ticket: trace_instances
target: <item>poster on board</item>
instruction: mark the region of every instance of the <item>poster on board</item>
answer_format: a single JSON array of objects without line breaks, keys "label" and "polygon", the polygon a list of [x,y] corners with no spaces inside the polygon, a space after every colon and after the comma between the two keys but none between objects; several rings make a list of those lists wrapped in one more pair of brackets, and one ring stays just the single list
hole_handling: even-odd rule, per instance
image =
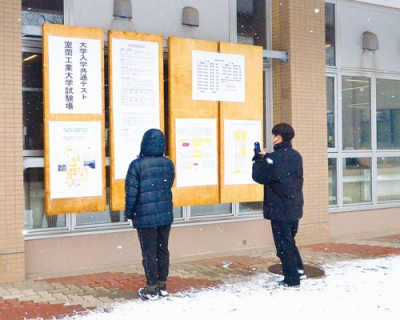
[{"label": "poster on board", "polygon": [[44,163],[45,185],[45,209],[46,215],[92,212],[103,212],[106,208],[105,134],[104,63],[104,29],[48,24],[42,24],[43,46],[43,86],[44,108]]},{"label": "poster on board", "polygon": [[254,142],[261,142],[262,132],[261,134],[262,126],[261,121],[245,120],[224,120],[224,148],[225,154],[224,175],[225,179],[224,183],[227,185],[242,184],[253,184],[255,183],[252,178],[252,159],[254,155]]},{"label": "poster on board", "polygon": [[176,119],[176,187],[218,185],[218,165],[217,142],[217,134],[216,119]]},{"label": "poster on board", "polygon": [[104,164],[102,160],[102,149],[101,140],[97,137],[101,136],[101,122],[97,121],[79,121],[75,122],[67,121],[49,121],[49,142],[51,151],[50,158],[50,199],[101,196],[103,191],[102,178],[102,170]]},{"label": "poster on board", "polygon": [[114,179],[125,179],[126,173],[130,163],[134,159],[139,155],[141,139],[145,131],[151,128],[160,128],[159,67],[159,49],[158,42],[112,38],[112,61],[113,101],[112,101],[114,145]]},{"label": "poster on board", "polygon": [[192,52],[192,96],[193,100],[225,101],[235,102],[245,102],[245,59],[244,55],[220,53],[194,50]]},{"label": "poster on board", "polygon": [[49,73],[49,85],[50,113],[57,114],[102,114],[102,108],[103,104],[102,97],[102,44],[100,40],[96,39],[65,37],[61,36],[48,36],[48,43]]}]

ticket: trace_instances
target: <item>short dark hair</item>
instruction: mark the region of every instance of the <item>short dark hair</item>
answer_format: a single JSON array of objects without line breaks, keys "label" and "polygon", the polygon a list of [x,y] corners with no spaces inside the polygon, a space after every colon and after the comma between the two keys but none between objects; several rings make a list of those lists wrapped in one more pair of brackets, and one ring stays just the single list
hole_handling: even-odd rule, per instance
[{"label": "short dark hair", "polygon": [[290,125],[286,123],[279,123],[272,128],[272,134],[276,136],[280,135],[281,136],[283,141],[290,141],[294,138],[295,134],[295,132],[291,125]]}]

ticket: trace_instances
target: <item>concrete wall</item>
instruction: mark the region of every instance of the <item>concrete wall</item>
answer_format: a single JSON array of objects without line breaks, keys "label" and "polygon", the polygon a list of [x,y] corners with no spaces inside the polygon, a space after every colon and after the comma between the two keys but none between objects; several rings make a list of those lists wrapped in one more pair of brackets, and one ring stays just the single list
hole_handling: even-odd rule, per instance
[{"label": "concrete wall", "polygon": [[[50,273],[58,271],[82,269],[97,266],[102,266],[135,263],[141,261],[141,253],[136,231],[132,229],[126,232],[92,235],[78,235],[70,237],[56,238],[28,241],[26,243],[26,274]],[[269,245],[273,248],[273,241],[269,222],[263,219],[252,221],[230,222],[229,223],[187,226],[174,225],[171,232],[170,241],[170,249],[171,259],[182,259],[186,257],[261,247]]]},{"label": "concrete wall", "polygon": [[[237,0],[203,0],[199,1],[191,0],[136,0],[132,1],[132,12],[133,18],[130,20],[113,17],[113,5],[114,1],[108,0],[85,1],[79,0],[71,0],[69,6],[70,13],[67,19],[66,23],[72,25],[102,28],[106,31],[110,29],[130,31],[154,34],[163,34],[165,39],[170,36],[201,39],[215,41],[230,41],[230,31],[229,27],[230,17],[230,8]],[[189,6],[196,8],[199,13],[199,27],[186,26],[181,24],[182,18],[182,7]],[[235,20],[236,18],[236,10],[233,10]],[[236,30],[232,31],[236,34]]]},{"label": "concrete wall", "polygon": [[[338,5],[337,34],[337,53],[339,58],[338,63],[342,68],[369,69],[380,71],[400,72],[400,63],[398,63],[400,56],[400,10],[388,9],[383,7],[373,6],[367,6],[351,2]],[[374,52],[370,51],[364,51],[362,48],[362,36],[365,31],[371,32],[377,35],[379,42],[379,50]]]},{"label": "concrete wall", "polygon": [[331,239],[350,238],[358,237],[358,238],[394,234],[400,233],[400,210],[396,207],[391,209],[382,209],[362,211],[354,211],[339,213],[334,213],[330,215],[330,227]]},{"label": "concrete wall", "polygon": [[396,8],[400,8],[400,4],[398,0],[353,0],[353,1],[365,3],[374,4],[382,6],[384,6]]},{"label": "concrete wall", "polygon": [[0,227],[0,283],[5,283],[23,280],[25,276],[24,241],[22,233],[24,226],[24,193],[23,182],[22,131],[22,83],[21,76],[22,72],[21,55],[21,1],[15,0],[1,0],[0,5],[0,131],[1,137],[0,141],[1,159],[2,163],[0,167],[0,216],[1,220]]}]

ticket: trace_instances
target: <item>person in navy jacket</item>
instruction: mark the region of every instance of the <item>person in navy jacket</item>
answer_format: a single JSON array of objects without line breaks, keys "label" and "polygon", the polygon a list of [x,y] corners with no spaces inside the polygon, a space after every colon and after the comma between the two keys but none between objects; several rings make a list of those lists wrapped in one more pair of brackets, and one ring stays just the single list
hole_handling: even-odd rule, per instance
[{"label": "person in navy jacket", "polygon": [[127,219],[132,219],[133,226],[137,231],[142,253],[142,261],[146,278],[146,287],[139,289],[139,296],[144,299],[156,300],[160,296],[167,296],[166,283],[169,272],[169,256],[168,243],[173,217],[172,187],[175,176],[174,164],[170,159],[164,156],[166,146],[164,134],[159,129],[150,129],[144,133],[141,144],[141,148],[139,156],[131,162],[125,180],[125,215]]},{"label": "person in navy jacket", "polygon": [[274,126],[272,130],[272,137],[274,152],[270,153],[260,152],[255,154],[253,159],[252,176],[253,180],[258,183],[264,185],[264,191],[263,212],[264,218],[270,220],[275,246],[282,265],[282,271],[285,278],[277,284],[284,287],[296,287],[300,285],[300,278],[305,277],[303,263],[295,241],[295,237],[297,233],[300,219],[303,215],[303,172],[302,157],[299,152],[293,149],[291,142],[295,135],[294,129],[288,123],[281,123]]}]

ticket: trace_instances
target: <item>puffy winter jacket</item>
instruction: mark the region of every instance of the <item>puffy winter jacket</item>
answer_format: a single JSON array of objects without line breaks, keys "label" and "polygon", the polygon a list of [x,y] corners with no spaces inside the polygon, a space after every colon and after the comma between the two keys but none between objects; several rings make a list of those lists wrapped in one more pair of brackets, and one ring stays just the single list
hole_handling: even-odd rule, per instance
[{"label": "puffy winter jacket", "polygon": [[148,228],[171,225],[173,221],[173,210],[172,193],[171,188],[174,181],[175,174],[173,162],[169,159],[163,156],[165,151],[165,139],[163,133],[157,129],[149,129],[144,135],[141,144],[141,149],[139,157],[131,162],[125,180],[125,215],[128,219],[132,219],[134,228]]},{"label": "puffy winter jacket", "polygon": [[303,203],[304,203],[302,190],[303,184],[303,173],[302,158],[299,152],[293,149],[290,141],[285,141],[273,147],[275,152],[268,153],[262,158],[255,157],[253,162],[252,175],[254,181],[264,185],[264,199],[263,208],[264,218],[277,221],[295,221],[300,219],[303,214]]}]

